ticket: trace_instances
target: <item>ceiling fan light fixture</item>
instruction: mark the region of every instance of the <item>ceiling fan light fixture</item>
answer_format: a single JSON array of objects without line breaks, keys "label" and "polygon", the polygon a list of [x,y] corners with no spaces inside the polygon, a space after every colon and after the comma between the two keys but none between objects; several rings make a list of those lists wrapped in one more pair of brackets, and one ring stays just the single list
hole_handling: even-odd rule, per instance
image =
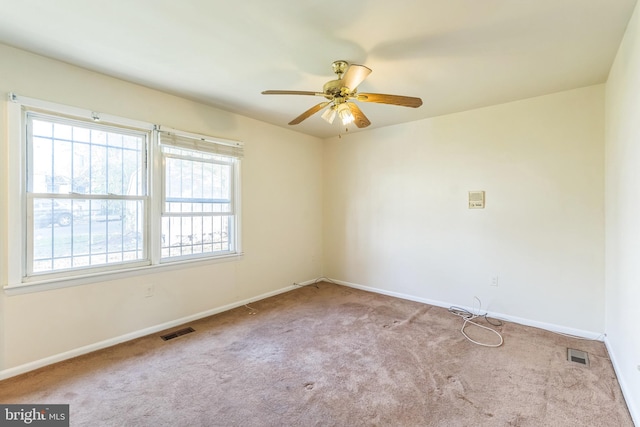
[{"label": "ceiling fan light fixture", "polygon": [[351,111],[346,103],[341,103],[343,104],[338,105],[337,110],[338,116],[339,116],[341,120],[343,125],[347,125],[353,122],[354,122],[355,118]]},{"label": "ceiling fan light fixture", "polygon": [[352,123],[359,128],[365,128],[372,124],[355,102],[348,102],[352,100],[417,108],[422,105],[422,99],[415,97],[374,93],[358,93],[357,88],[373,70],[363,65],[349,64],[345,61],[335,61],[332,65],[333,69],[338,78],[325,83],[322,92],[312,91],[284,90],[265,90],[261,94],[270,95],[295,95],[318,96],[324,97],[326,100],[313,106],[288,123],[290,125],[297,125],[311,116],[322,111],[322,119],[332,124],[338,115],[344,127]]},{"label": "ceiling fan light fixture", "polygon": [[324,111],[321,116],[324,120],[331,124],[334,120],[337,113],[335,108],[336,107],[332,106],[331,107]]}]

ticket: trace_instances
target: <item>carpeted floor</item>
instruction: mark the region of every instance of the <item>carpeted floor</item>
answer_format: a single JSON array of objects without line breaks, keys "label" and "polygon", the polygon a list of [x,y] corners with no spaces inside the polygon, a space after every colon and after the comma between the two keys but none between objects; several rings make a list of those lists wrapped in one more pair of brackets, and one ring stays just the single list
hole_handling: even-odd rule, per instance
[{"label": "carpeted floor", "polygon": [[[633,426],[603,342],[575,339],[508,322],[497,328],[504,337],[504,345],[498,348],[480,347],[466,340],[459,332],[463,321],[445,309],[321,282],[318,287],[308,286],[189,324],[196,332],[163,342],[158,335],[145,337],[0,382],[0,403],[69,403],[71,426],[488,426]],[[589,352],[590,367],[566,361],[567,346]],[[479,340],[496,342],[496,336],[476,328],[468,328],[469,335]]]}]

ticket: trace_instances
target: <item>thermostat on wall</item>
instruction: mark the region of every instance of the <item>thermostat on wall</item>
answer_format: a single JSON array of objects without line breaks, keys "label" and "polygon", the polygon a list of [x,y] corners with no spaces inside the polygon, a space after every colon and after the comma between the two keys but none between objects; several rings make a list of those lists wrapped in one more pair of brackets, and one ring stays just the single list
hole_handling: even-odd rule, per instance
[{"label": "thermostat on wall", "polygon": [[484,209],[485,205],[485,191],[469,191],[469,195],[468,199],[469,203],[469,209]]}]

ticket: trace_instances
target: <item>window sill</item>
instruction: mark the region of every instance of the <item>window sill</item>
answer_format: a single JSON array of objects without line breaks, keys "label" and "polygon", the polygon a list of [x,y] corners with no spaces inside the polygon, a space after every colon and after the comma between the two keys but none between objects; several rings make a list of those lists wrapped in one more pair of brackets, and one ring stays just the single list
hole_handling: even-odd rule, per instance
[{"label": "window sill", "polygon": [[4,290],[5,294],[11,296],[45,291],[100,282],[158,273],[168,271],[218,263],[237,261],[243,259],[244,253],[237,253],[212,258],[184,260],[132,268],[125,270],[121,270],[96,273],[37,281],[32,281],[16,284],[11,284],[4,286]]}]

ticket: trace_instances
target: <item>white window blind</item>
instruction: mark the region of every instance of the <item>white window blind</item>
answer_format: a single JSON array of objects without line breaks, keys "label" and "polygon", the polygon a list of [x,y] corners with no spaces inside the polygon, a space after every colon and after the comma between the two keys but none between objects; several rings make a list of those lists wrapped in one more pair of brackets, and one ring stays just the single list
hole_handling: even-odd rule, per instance
[{"label": "white window blind", "polygon": [[237,158],[239,159],[243,157],[243,145],[239,142],[219,139],[215,139],[205,136],[172,130],[166,130],[160,129],[160,143],[163,145],[172,146],[184,149]]}]

